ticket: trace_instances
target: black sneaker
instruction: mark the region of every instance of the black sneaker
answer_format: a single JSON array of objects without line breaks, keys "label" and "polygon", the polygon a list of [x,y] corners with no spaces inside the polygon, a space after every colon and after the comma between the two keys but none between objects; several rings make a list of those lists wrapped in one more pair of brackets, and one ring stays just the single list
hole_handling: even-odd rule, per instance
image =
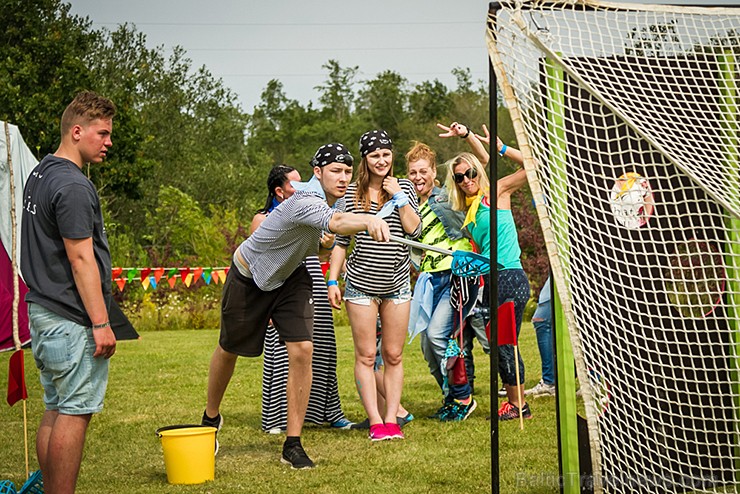
[{"label": "black sneaker", "polygon": [[310,469],[315,467],[314,463],[308,456],[300,443],[287,447],[284,445],[282,453],[281,462],[290,465],[292,469]]},{"label": "black sneaker", "polygon": [[220,413],[214,418],[208,417],[205,410],[202,417],[201,425],[213,427],[217,429],[216,433],[215,448],[214,456],[218,454],[219,448],[219,443],[217,437],[218,431],[220,431],[222,427],[224,422],[223,418]]},{"label": "black sneaker", "polygon": [[362,421],[357,423],[354,423],[350,428],[350,429],[355,430],[369,430],[370,426],[369,422],[369,418],[367,418]]}]

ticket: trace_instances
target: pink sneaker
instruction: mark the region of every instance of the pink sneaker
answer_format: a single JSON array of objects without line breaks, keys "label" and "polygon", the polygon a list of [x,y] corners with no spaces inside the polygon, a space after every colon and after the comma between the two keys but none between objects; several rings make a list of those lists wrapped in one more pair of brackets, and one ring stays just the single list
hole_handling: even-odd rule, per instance
[{"label": "pink sneaker", "polygon": [[386,424],[381,423],[379,424],[375,424],[370,426],[369,433],[369,437],[372,442],[379,441],[388,440],[392,438],[387,428]]},{"label": "pink sneaker", "polygon": [[386,426],[386,433],[390,439],[406,439],[400,427],[397,423],[387,423]]}]

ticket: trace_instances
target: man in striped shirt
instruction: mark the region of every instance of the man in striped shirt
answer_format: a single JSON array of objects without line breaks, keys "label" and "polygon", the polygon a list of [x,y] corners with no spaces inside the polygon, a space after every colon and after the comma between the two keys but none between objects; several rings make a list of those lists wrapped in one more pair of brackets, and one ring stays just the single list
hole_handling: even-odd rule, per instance
[{"label": "man in striped shirt", "polygon": [[283,448],[281,461],[297,469],[312,468],[314,464],[303,449],[300,438],[311,386],[312,335],[313,319],[312,280],[303,262],[305,257],[319,254],[322,231],[347,235],[366,230],[376,241],[389,241],[388,223],[376,216],[344,213],[333,207],[345,194],[352,175],[353,157],[342,144],[332,143],[319,148],[312,161],[314,176],[308,183],[298,187],[296,193],[272,211],[257,230],[236,249],[223,291],[220,341],[211,360],[209,375],[207,405],[201,423],[219,428],[223,422],[219,408],[238,356],[255,357],[261,355],[268,322],[272,321],[287,349],[289,360],[289,372],[287,386],[288,408],[287,435]]}]

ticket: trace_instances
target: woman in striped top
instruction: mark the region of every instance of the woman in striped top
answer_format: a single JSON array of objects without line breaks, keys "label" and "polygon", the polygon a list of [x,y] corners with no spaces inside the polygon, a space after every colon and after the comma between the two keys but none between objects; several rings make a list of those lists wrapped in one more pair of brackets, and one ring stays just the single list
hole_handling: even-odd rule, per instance
[{"label": "woman in striped top", "polygon": [[[344,297],[355,343],[355,375],[358,391],[368,416],[370,427],[369,438],[374,441],[404,437],[396,421],[403,382],[402,352],[408,324],[411,294],[409,271],[410,265],[408,248],[398,243],[382,243],[374,241],[366,232],[354,234],[355,244],[346,266],[346,285]],[[417,238],[422,228],[412,183],[405,179],[398,180],[392,176],[393,160],[392,141],[384,131],[373,130],[362,135],[360,142],[361,161],[356,181],[348,186],[345,202],[346,212],[370,214],[384,217],[393,235]],[[336,283],[352,237],[339,235],[333,252],[329,280],[329,299],[333,307],[340,308],[342,296]],[[379,314],[381,320],[382,334],[382,356],[385,364],[384,383],[386,395],[386,407],[384,417],[378,410],[374,372],[376,345],[376,321]]]}]

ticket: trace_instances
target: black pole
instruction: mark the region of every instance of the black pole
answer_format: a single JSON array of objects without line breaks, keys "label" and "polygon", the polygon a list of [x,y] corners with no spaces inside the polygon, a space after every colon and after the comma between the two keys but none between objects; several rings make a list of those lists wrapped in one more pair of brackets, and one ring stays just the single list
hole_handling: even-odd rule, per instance
[{"label": "black pole", "polygon": [[[491,329],[489,342],[491,419],[491,470],[492,494],[499,494],[500,490],[499,434],[498,407],[498,391],[499,387],[498,374],[499,357],[498,352],[498,323],[497,319],[498,299],[498,277],[491,271],[489,277],[489,309]],[[491,59],[487,57],[489,72],[489,129],[491,129],[491,138],[489,143],[490,173],[492,187],[490,191],[491,195],[497,190],[498,172],[498,152],[496,144],[497,128],[497,82]],[[497,238],[497,216],[495,212],[497,208],[497,200],[490,200],[495,207],[490,208],[490,229],[489,236],[491,245],[490,250],[492,257],[498,255]],[[488,27],[494,32],[495,16],[500,4],[492,2],[489,6],[489,16]]]}]

